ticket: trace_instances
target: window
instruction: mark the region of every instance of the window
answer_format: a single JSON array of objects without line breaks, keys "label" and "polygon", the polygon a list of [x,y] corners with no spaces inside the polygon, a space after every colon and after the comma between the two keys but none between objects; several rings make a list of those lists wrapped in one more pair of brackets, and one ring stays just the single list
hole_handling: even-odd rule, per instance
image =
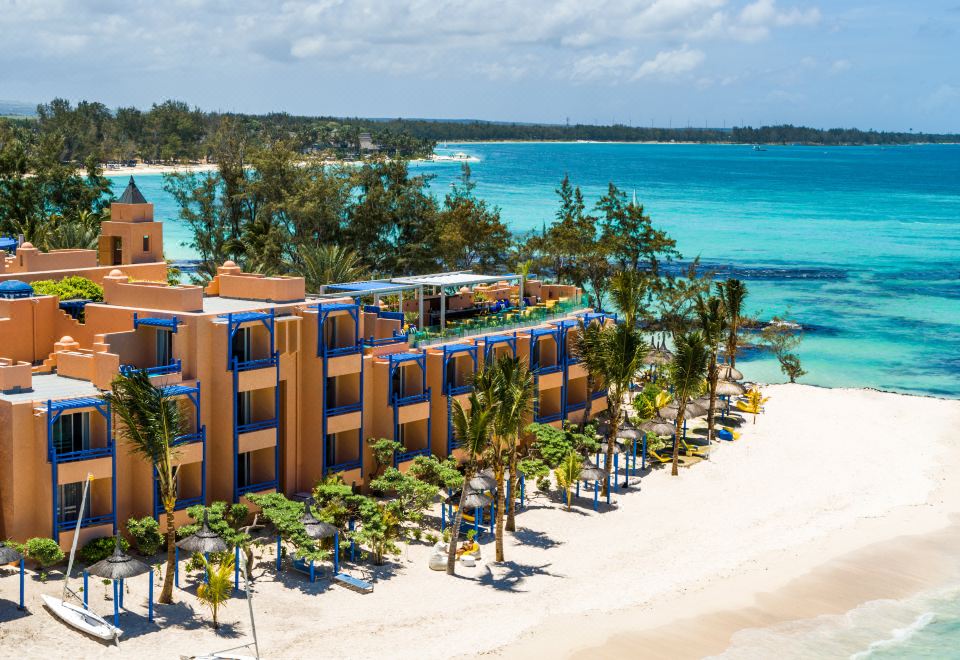
[{"label": "window", "polygon": [[142,251],[145,252],[149,252],[150,250],[150,238],[147,234],[143,236],[142,247]]},{"label": "window", "polygon": [[237,392],[236,403],[236,419],[238,425],[250,424],[253,420],[253,391]]},{"label": "window", "polygon": [[395,440],[403,446],[406,447],[406,441],[405,443],[406,433],[406,424],[399,424],[397,427],[397,436]]},{"label": "window", "polygon": [[392,378],[392,393],[396,396],[403,397],[405,388],[405,369],[402,365],[395,368]]},{"label": "window", "polygon": [[252,484],[251,455],[250,451],[238,454],[237,459],[237,488],[243,488]]},{"label": "window", "polygon": [[173,334],[171,331],[164,328],[158,328],[156,331],[156,366],[165,366],[171,364],[173,360],[172,348]]},{"label": "window", "polygon": [[457,386],[457,359],[454,357],[448,359],[446,366],[446,383],[448,388],[452,388]]},{"label": "window", "polygon": [[324,322],[324,344],[326,348],[331,349],[337,348],[337,324],[338,318],[335,316],[327,316]]},{"label": "window", "polygon": [[[74,482],[58,486],[58,522],[63,523],[75,521],[79,516],[83,492],[83,482]],[[90,499],[89,494],[83,510],[83,518],[90,518]]]},{"label": "window", "polygon": [[252,359],[251,342],[251,328],[239,328],[234,335],[231,346],[231,355],[241,363],[247,362]]},{"label": "window", "polygon": [[336,434],[327,434],[325,438],[325,445],[324,449],[325,455],[325,466],[328,467],[337,464],[336,453]]},{"label": "window", "polygon": [[326,377],[325,392],[326,406],[328,409],[335,408],[337,404],[336,385],[336,377]]},{"label": "window", "polygon": [[90,448],[89,440],[90,430],[90,412],[78,412],[70,414],[62,414],[53,426],[53,442],[56,452],[60,454],[86,450]]}]

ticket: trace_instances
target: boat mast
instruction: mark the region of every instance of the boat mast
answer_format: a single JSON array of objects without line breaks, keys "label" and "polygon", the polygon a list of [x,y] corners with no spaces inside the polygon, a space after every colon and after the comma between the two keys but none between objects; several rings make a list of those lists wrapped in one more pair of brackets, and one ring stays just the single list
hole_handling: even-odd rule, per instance
[{"label": "boat mast", "polygon": [[66,601],[68,592],[72,594],[68,587],[78,541],[81,524],[89,487],[93,479],[93,475],[88,473],[84,483],[84,487],[73,538],[71,548],[66,575],[65,576],[61,601]]}]

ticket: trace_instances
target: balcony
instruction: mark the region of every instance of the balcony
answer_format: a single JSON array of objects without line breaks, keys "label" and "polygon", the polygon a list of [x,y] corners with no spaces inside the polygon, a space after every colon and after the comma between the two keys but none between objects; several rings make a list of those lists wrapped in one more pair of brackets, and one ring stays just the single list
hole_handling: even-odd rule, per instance
[{"label": "balcony", "polygon": [[337,416],[361,411],[362,403],[357,402],[355,403],[331,406],[326,408],[326,416]]},{"label": "balcony", "polygon": [[419,456],[429,456],[431,453],[430,447],[412,450],[406,450],[398,451],[395,456],[395,462],[397,463],[409,461]]},{"label": "balcony", "polygon": [[279,354],[275,352],[270,356],[265,358],[241,360],[234,357],[231,363],[231,367],[234,371],[241,372],[272,367],[276,367],[279,362]]},{"label": "balcony", "polygon": [[66,463],[85,460],[90,460],[99,458],[113,456],[113,446],[105,447],[93,447],[77,451],[61,453],[54,452],[56,463]]},{"label": "balcony", "polygon": [[473,387],[472,383],[469,383],[461,385],[447,385],[447,393],[452,396],[467,394],[473,391]]},{"label": "balcony", "polygon": [[579,402],[568,402],[566,407],[568,413],[586,409],[586,401],[581,401]]},{"label": "balcony", "polygon": [[428,388],[424,391],[419,393],[402,396],[395,394],[392,403],[395,406],[403,406],[428,402],[431,396],[431,388]]},{"label": "balcony", "polygon": [[[96,527],[102,525],[113,524],[114,520],[114,514],[110,513],[96,516],[91,516],[82,518],[79,524],[80,528]],[[73,531],[77,526],[77,519],[69,519],[71,520],[57,521],[56,527],[58,531]]]},{"label": "balcony", "polygon": [[237,424],[237,434],[249,433],[263,430],[276,428],[278,424],[277,416],[266,420]]},{"label": "balcony", "polygon": [[138,372],[142,372],[149,376],[167,375],[182,372],[182,360],[176,359],[169,364],[143,368],[128,364],[124,364],[120,366],[120,373],[126,377]]},{"label": "balcony", "polygon": [[550,423],[560,421],[563,417],[562,413],[558,412],[557,413],[543,414],[538,413],[534,415],[534,421],[538,423]]},{"label": "balcony", "polygon": [[236,490],[238,496],[240,496],[251,493],[256,493],[269,490],[276,491],[278,486],[278,480],[272,480],[240,486]]}]

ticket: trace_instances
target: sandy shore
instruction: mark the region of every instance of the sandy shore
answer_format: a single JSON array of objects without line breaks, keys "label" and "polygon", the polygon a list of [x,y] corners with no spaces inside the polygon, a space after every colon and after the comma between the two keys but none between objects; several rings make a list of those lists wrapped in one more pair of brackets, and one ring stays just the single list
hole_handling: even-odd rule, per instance
[{"label": "sandy shore", "polygon": [[[273,658],[378,656],[434,658],[491,654],[513,657],[696,657],[724,650],[734,631],[824,612],[844,611],[866,599],[910,593],[960,571],[943,547],[960,539],[960,531],[951,526],[951,513],[960,513],[960,494],[945,478],[958,463],[958,450],[949,443],[960,422],[960,402],[859,390],[832,390],[796,385],[768,387],[771,398],[755,425],[746,419],[741,440],[716,447],[712,456],[671,478],[667,470],[654,470],[614,496],[614,506],[594,514],[587,496],[568,514],[557,501],[537,494],[518,518],[519,533],[507,540],[507,563],[459,569],[455,579],[426,568],[427,544],[413,545],[387,567],[347,566],[350,573],[377,579],[374,593],[363,596],[322,580],[312,585],[296,572],[274,573],[272,548],[265,548],[256,570],[256,618],[263,656]],[[216,636],[207,625],[209,618],[189,589],[177,592],[177,604],[158,609],[158,625],[150,626],[142,617],[147,578],[132,580],[121,624],[128,633],[118,651],[63,628],[39,605],[39,593],[56,593],[60,580],[28,581],[28,615],[15,612],[16,576],[8,571],[0,582],[0,647],[27,657],[173,657],[181,653],[227,648],[248,641],[245,608],[237,598],[221,613],[225,625]],[[111,611],[99,584],[91,590],[97,611]],[[493,553],[489,540],[483,545],[486,558]]]},{"label": "sandy shore", "polygon": [[196,164],[158,165],[151,165],[141,164],[131,167],[124,166],[118,167],[103,167],[103,173],[106,176],[126,176],[159,175],[171,173],[205,172],[216,171],[218,166],[214,163],[198,163]]}]

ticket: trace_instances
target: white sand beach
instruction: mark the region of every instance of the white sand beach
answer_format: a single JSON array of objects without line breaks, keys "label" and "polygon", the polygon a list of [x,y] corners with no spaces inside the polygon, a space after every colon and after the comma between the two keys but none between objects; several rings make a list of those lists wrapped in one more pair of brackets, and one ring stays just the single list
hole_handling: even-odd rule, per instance
[{"label": "white sand beach", "polygon": [[159,175],[173,173],[206,172],[216,171],[218,167],[216,163],[202,163],[163,165],[141,164],[130,167],[126,166],[103,166],[103,174],[106,176],[126,176]]},{"label": "white sand beach", "polygon": [[[364,596],[322,580],[312,585],[299,573],[274,571],[272,550],[267,548],[256,570],[256,625],[264,658],[364,657],[433,658],[503,655],[509,657],[696,657],[721,651],[737,628],[849,608],[863,598],[894,596],[917,589],[960,568],[946,559],[915,562],[910,571],[891,566],[891,547],[900,537],[950,533],[951,514],[960,514],[960,490],[947,480],[960,458],[953,436],[960,425],[960,402],[861,390],[833,390],[800,385],[766,387],[770,400],[755,424],[745,419],[742,439],[714,447],[710,460],[695,464],[673,479],[667,469],[654,470],[614,496],[614,506],[593,513],[588,495],[569,513],[555,500],[536,494],[518,518],[518,532],[507,541],[505,564],[459,567],[456,579],[427,569],[428,545],[416,545],[376,572],[375,592]],[[176,592],[176,605],[158,607],[156,626],[145,622],[146,577],[132,580],[121,624],[127,631],[119,648],[103,645],[64,627],[40,606],[40,594],[59,591],[58,574],[44,584],[28,576],[28,614],[16,612],[17,576],[8,568],[0,579],[0,648],[23,657],[164,657],[228,648],[249,640],[244,601],[233,599],[222,613],[223,629],[215,635],[191,590]],[[113,611],[99,584],[91,588],[92,605],[103,614]],[[864,578],[837,582],[835,570],[862,569]],[[371,577],[370,566],[347,566],[348,573]],[[482,549],[487,560],[493,553],[489,538]]]}]

